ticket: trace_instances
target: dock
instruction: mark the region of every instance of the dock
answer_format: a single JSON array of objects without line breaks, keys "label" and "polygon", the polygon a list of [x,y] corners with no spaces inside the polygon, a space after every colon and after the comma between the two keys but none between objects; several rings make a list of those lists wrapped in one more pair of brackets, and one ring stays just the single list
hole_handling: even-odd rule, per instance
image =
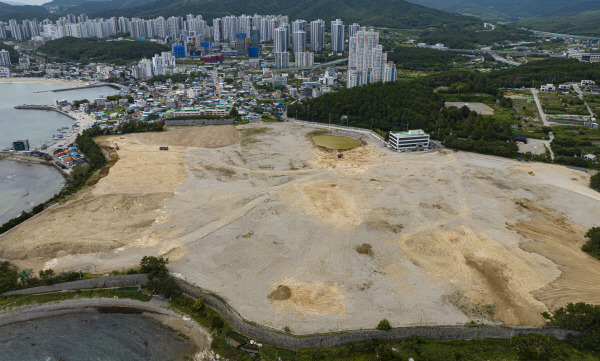
[{"label": "dock", "polygon": [[76,120],[77,119],[68,113],[61,110],[56,107],[47,105],[38,105],[24,104],[22,105],[18,105],[13,108],[17,109],[34,110],[54,111],[62,114],[74,120]]},{"label": "dock", "polygon": [[109,86],[115,89],[122,90],[126,89],[127,88],[119,84],[109,83],[96,83],[98,84],[87,85],[74,87],[58,89],[51,90],[51,92],[62,92],[66,91],[77,90],[93,88]]}]

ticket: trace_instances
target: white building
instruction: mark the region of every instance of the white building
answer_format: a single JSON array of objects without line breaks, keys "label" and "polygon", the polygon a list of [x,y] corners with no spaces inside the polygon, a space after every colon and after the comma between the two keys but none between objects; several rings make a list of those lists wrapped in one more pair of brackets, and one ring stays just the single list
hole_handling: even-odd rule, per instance
[{"label": "white building", "polygon": [[338,19],[331,22],[331,49],[333,52],[342,53],[344,50],[344,26],[342,20]]},{"label": "white building", "polygon": [[297,52],[295,56],[295,61],[296,67],[310,67],[314,65],[314,53],[312,52]]},{"label": "white building", "polygon": [[422,130],[418,129],[419,130],[411,130],[404,132],[400,131],[396,132],[390,132],[389,137],[389,143],[393,148],[398,149],[412,149],[425,148],[429,147],[430,136]]},{"label": "white building", "polygon": [[295,57],[297,53],[306,51],[306,31],[299,30],[294,32],[293,31],[292,40],[292,50],[294,54]]},{"label": "white building", "polygon": [[387,62],[387,53],[383,52],[383,46],[379,45],[379,33],[372,30],[367,31],[363,28],[353,35],[349,41],[349,59],[347,81],[347,87],[349,88],[368,84],[381,81],[396,81],[396,70],[393,62]]},{"label": "white building", "polygon": [[556,86],[555,88],[554,84],[546,84],[541,86],[540,89],[541,92],[556,92]]},{"label": "white building", "polygon": [[11,77],[10,69],[8,67],[4,67],[0,66],[0,78],[6,78]]},{"label": "white building", "polygon": [[275,55],[275,67],[278,69],[282,69],[289,68],[289,52],[276,52]]},{"label": "white building", "polygon": [[10,55],[8,51],[4,49],[3,49],[1,50],[0,51],[0,66],[3,66],[7,67],[11,65]]},{"label": "white building", "polygon": [[318,53],[324,50],[324,44],[325,22],[321,19],[317,19],[319,20],[312,21],[310,27],[310,48],[313,52]]},{"label": "white building", "polygon": [[273,41],[274,41],[274,53],[281,53],[286,52],[289,47],[289,27],[281,26],[275,29]]}]

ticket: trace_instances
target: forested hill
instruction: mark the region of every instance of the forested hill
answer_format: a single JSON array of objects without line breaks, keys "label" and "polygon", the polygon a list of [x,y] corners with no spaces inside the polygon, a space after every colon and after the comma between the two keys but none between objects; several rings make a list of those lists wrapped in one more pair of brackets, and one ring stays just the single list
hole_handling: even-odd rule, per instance
[{"label": "forested hill", "polygon": [[[534,18],[525,19],[515,23],[516,25],[539,31],[546,31],[556,33],[578,35],[600,37],[600,10],[594,11],[587,11],[574,14],[568,14],[554,17]],[[600,6],[600,1],[597,2]]]},{"label": "forested hill", "polygon": [[149,58],[163,51],[168,51],[170,47],[151,42],[131,41],[105,41],[93,38],[85,39],[80,39],[72,37],[65,37],[55,40],[49,41],[43,45],[38,49],[41,53],[45,54],[57,61],[64,62],[78,62],[82,63],[101,62],[120,64],[124,64],[129,61],[138,60],[144,57]]},{"label": "forested hill", "polygon": [[207,20],[228,15],[255,14],[278,14],[289,15],[291,20],[296,19],[304,19],[309,20],[321,18],[328,21],[340,18],[347,24],[356,22],[362,25],[369,25],[400,28],[436,28],[469,26],[482,23],[479,19],[429,8],[402,0],[249,0],[245,1],[237,0],[158,0],[145,5],[126,9],[108,11],[96,14],[103,17],[116,16],[133,16],[145,18],[153,18],[159,16],[184,16],[188,14],[200,14]]},{"label": "forested hill", "polygon": [[326,94],[302,103],[291,104],[287,111],[288,116],[306,120],[327,123],[331,117],[331,123],[343,124],[347,121],[350,126],[360,127],[385,132],[419,128],[431,133],[433,137],[445,141],[446,146],[502,156],[514,156],[518,148],[511,140],[512,132],[509,123],[497,121],[492,117],[483,117],[465,107],[461,109],[444,107],[443,97],[434,92],[432,88],[420,85],[415,82],[404,82],[377,83]]},{"label": "forested hill", "polygon": [[4,3],[0,2],[0,21],[7,21],[11,19],[23,20],[24,19],[31,19],[35,18],[42,19],[49,15],[49,12],[44,8],[40,6],[28,6],[30,5],[22,6],[11,5]]}]

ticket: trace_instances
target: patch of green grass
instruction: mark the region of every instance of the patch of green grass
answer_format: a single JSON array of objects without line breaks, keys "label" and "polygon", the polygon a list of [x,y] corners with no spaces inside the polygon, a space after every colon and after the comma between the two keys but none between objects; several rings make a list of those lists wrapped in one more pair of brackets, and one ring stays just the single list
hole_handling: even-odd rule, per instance
[{"label": "patch of green grass", "polygon": [[270,131],[270,128],[264,127],[260,127],[258,128],[250,128],[242,129],[241,132],[243,135],[243,136],[247,137],[264,134]]},{"label": "patch of green grass", "polygon": [[339,136],[329,135],[320,135],[312,137],[313,141],[316,145],[324,147],[330,149],[334,149],[345,150],[359,147],[360,143],[356,140]]}]

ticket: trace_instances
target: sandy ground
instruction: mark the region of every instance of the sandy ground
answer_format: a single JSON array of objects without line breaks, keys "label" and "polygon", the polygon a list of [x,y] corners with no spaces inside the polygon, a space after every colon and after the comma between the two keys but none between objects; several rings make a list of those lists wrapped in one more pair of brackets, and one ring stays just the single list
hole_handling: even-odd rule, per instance
[{"label": "sandy ground", "polygon": [[464,106],[466,106],[472,111],[474,111],[482,115],[494,115],[494,109],[485,104],[478,102],[446,102],[444,107],[455,107],[460,108]]},{"label": "sandy ground", "polygon": [[526,144],[520,143],[518,144],[519,152],[525,154],[529,152],[532,154],[536,155],[543,154],[546,152],[546,148],[544,145],[544,141],[538,139],[528,138],[528,143]]},{"label": "sandy ground", "polygon": [[[425,324],[461,324],[475,319],[512,325],[542,325],[540,312],[574,302],[600,303],[600,263],[580,251],[585,229],[597,225],[600,194],[587,188],[589,174],[569,168],[539,163],[530,163],[470,153],[397,153],[388,151],[373,140],[366,146],[348,151],[338,160],[337,153],[312,146],[308,134],[315,129],[297,124],[279,123],[229,126],[176,129],[163,133],[127,135],[125,139],[103,138],[104,145],[119,143],[119,161],[99,183],[64,205],[44,213],[0,237],[0,256],[32,268],[51,267],[57,270],[84,268],[99,272],[132,266],[144,255],[168,256],[171,270],[197,285],[221,294],[247,319],[277,328],[288,326],[296,333],[373,327],[384,317],[395,326]],[[356,252],[363,243],[371,246],[368,252]],[[284,296],[267,297],[280,288]],[[159,144],[169,146],[169,151],[158,151]]]}]

